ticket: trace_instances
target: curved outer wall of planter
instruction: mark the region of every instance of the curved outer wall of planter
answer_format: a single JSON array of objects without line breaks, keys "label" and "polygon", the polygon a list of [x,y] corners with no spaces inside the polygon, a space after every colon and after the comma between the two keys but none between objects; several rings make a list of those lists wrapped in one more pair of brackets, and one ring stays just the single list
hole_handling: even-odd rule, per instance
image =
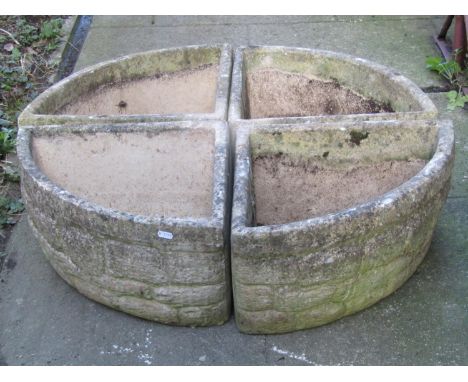
[{"label": "curved outer wall of planter", "polygon": [[411,276],[423,259],[429,247],[438,216],[449,192],[451,172],[454,158],[454,137],[451,122],[443,121],[439,123],[437,147],[432,158],[418,174],[397,188],[367,203],[336,213],[312,219],[287,224],[256,227],[252,226],[253,214],[252,178],[247,128],[237,135],[231,242],[232,272],[236,321],[240,330],[247,333],[282,333],[319,326],[366,308],[395,291]]},{"label": "curved outer wall of planter", "polygon": [[[108,209],[79,198],[51,182],[36,165],[31,152],[31,141],[34,134],[61,134],[78,130],[72,127],[23,127],[18,134],[18,154],[21,162],[22,180],[22,193],[28,212],[28,220],[49,262],[61,277],[85,296],[110,307],[147,319],[169,324],[188,326],[202,326],[222,324],[229,318],[231,305],[230,266],[228,248],[228,230],[229,146],[227,125],[223,122],[174,122],[159,124],[104,126],[81,128],[81,132],[120,132],[196,128],[215,128],[215,157],[213,181],[213,216],[207,219],[173,218],[151,218]],[[167,240],[158,236],[158,231],[172,232],[173,240]]]}]

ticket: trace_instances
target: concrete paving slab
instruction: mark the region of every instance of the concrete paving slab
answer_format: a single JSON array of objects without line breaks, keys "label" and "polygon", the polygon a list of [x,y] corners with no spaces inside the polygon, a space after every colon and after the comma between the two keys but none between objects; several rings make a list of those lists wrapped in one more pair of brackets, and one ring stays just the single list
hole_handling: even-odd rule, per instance
[{"label": "concrete paving slab", "polygon": [[[7,259],[0,277],[0,365],[288,365],[468,365],[468,235],[468,189],[464,179],[468,172],[465,152],[468,148],[468,129],[466,111],[446,112],[445,94],[432,94],[432,98],[444,117],[454,120],[456,133],[456,160],[452,189],[437,226],[429,253],[414,276],[392,295],[366,310],[319,328],[284,335],[252,336],[239,333],[233,319],[223,326],[207,328],[177,328],[146,321],[109,309],[86,298],[67,285],[53,270],[45,259],[24,217],[15,228],[7,249]],[[272,33],[261,38],[272,40],[275,28],[248,24],[223,26],[214,19],[209,26],[165,26],[166,34],[162,33],[163,27],[93,27],[80,58],[82,65],[140,50],[202,42],[222,42],[261,40],[260,33]],[[401,36],[409,35],[407,52],[418,51],[418,55],[409,55],[413,72],[422,79],[420,84],[434,83],[419,61],[432,46],[428,34],[438,28],[430,18],[417,18],[411,26],[397,19],[393,25]],[[298,29],[295,33],[303,33],[297,43],[307,47],[305,37],[319,32],[310,26]],[[375,61],[384,63],[382,58],[393,59],[381,48],[377,46],[367,54],[376,54]],[[427,30],[423,49],[417,44],[424,39],[424,33],[413,29],[414,23]],[[349,44],[354,44],[364,51],[365,43],[346,38]],[[338,29],[330,21],[329,32],[338,36]],[[339,33],[352,33],[358,38],[358,32],[350,27]],[[116,32],[127,31],[124,36],[110,33],[110,28]],[[377,41],[379,33],[367,32]],[[392,28],[373,25],[380,31]],[[337,46],[342,43],[335,37]]]},{"label": "concrete paving slab", "polygon": [[459,110],[451,112],[447,110],[447,98],[446,93],[432,93],[430,97],[439,110],[441,120],[442,119],[450,119],[454,122],[455,138],[456,152],[454,169],[452,175],[452,186],[449,197],[455,198],[468,196],[468,124],[467,111]]},{"label": "concrete paving slab", "polygon": [[92,28],[122,27],[140,27],[151,26],[155,20],[155,16],[147,15],[136,16],[136,15],[131,16],[127,15],[117,15],[112,17],[104,16],[94,16],[93,19]]},{"label": "concrete paving slab", "polygon": [[[265,15],[263,16],[218,16],[214,15],[196,16],[185,15],[175,16],[166,16],[162,15],[148,16],[125,16],[102,17],[96,17],[93,23],[93,28],[104,27],[128,27],[149,25],[162,26],[203,25],[208,25],[213,24],[217,25],[250,24],[272,24],[276,25],[281,24],[335,22],[361,22],[383,20],[405,20],[428,19],[432,20],[436,16],[416,16],[412,15],[378,16],[360,16],[324,15],[300,15],[278,16]],[[444,18],[439,16],[442,20]]]},{"label": "concrete paving slab", "polygon": [[107,28],[91,28],[81,54],[75,67],[75,71],[96,63],[128,54],[149,50],[182,46],[187,45],[212,44],[218,43],[241,44],[248,44],[248,32],[246,28],[240,25],[232,25],[226,26],[213,24],[205,26],[156,27],[145,27],[139,28],[129,27]]},{"label": "concrete paving slab", "polygon": [[426,57],[438,55],[427,31],[432,28],[432,22],[426,19],[406,20],[383,20],[366,22],[362,21],[335,23],[304,23],[289,25],[249,25],[249,43],[255,45],[277,45],[310,47],[327,50],[337,51],[368,59],[395,69],[412,80],[421,87],[438,86],[442,83],[434,74],[424,70]]},{"label": "concrete paving slab", "polygon": [[282,45],[324,49],[339,51],[366,58],[393,68],[415,81],[420,87],[440,86],[444,84],[438,76],[424,69],[426,57],[438,54],[431,37],[439,31],[443,18],[409,16],[405,17],[339,16],[238,16],[234,17],[198,16],[141,16],[136,17],[120,16],[95,16],[92,26],[76,66],[76,70],[104,60],[139,51],[185,45],[226,42],[234,46],[245,45]]}]

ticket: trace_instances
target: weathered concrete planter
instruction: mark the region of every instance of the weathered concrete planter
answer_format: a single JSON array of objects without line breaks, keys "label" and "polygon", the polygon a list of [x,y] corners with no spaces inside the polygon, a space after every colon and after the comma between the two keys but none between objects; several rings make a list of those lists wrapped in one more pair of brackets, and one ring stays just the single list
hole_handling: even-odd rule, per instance
[{"label": "weathered concrete planter", "polygon": [[[339,53],[311,49],[267,46],[237,48],[235,52],[229,111],[229,122],[234,127],[248,124],[249,120],[254,120],[256,124],[267,124],[300,123],[326,121],[433,119],[437,114],[437,109],[429,98],[412,82],[393,70],[366,60]],[[370,108],[365,102],[371,100],[377,103],[371,113],[365,110]],[[355,104],[342,107],[347,98],[355,98]],[[318,94],[317,89],[323,86],[322,94]]]},{"label": "weathered concrete planter", "polygon": [[[454,152],[453,130],[450,122],[413,121],[393,122],[355,122],[335,124],[301,124],[261,127],[252,125],[238,130],[237,138],[231,236],[231,255],[235,313],[237,324],[241,331],[249,333],[281,333],[318,326],[366,308],[393,292],[411,276],[426,254],[439,213],[449,191]],[[332,201],[336,204],[323,214],[313,197],[298,213],[301,219],[274,218],[274,213],[283,214],[301,194],[313,194],[324,204],[327,200],[319,183],[310,182],[291,190],[280,189],[278,197],[285,206],[264,202],[259,208],[260,191],[272,196],[275,189],[294,177],[295,168],[305,168],[304,176],[326,174],[320,179],[326,184],[329,196],[351,194],[360,186],[365,194],[366,186],[381,183],[380,174],[394,167],[396,175],[418,161],[428,161],[420,171],[415,167],[408,172],[407,179],[396,179],[397,185],[389,184],[361,197]],[[270,175],[255,164],[264,159],[277,161]],[[365,184],[353,185],[353,179],[367,172],[371,175]],[[278,176],[277,182],[264,185],[257,178],[266,178],[276,172]],[[291,175],[286,177],[280,166],[287,166]],[[334,173],[335,181],[327,183]],[[258,219],[262,220],[263,226],[258,226]]]},{"label": "weathered concrete planter", "polygon": [[[387,68],[367,61],[336,53],[298,48],[272,47],[238,48],[231,79],[232,56],[229,45],[174,48],[135,54],[89,67],[54,85],[31,103],[19,117],[18,153],[22,168],[22,189],[30,224],[52,266],[66,281],[91,299],[137,316],[169,324],[197,326],[220,324],[229,318],[231,302],[230,245],[232,249],[232,278],[236,319],[240,330],[249,333],[280,333],[317,326],[361,310],[393,292],[413,273],[428,249],[437,217],[448,193],[453,157],[453,134],[450,122],[436,122],[437,110],[428,97],[411,81]],[[235,158],[235,191],[231,196],[230,173]],[[230,154],[230,141],[237,140],[235,157]]]},{"label": "weathered concrete planter", "polygon": [[214,45],[212,46],[192,46],[151,51],[134,54],[98,64],[84,69],[68,77],[51,87],[34,100],[23,112],[19,120],[20,125],[43,125],[89,123],[117,123],[186,120],[226,119],[232,61],[230,45]]},{"label": "weathered concrete planter", "polygon": [[31,226],[52,266],[68,283],[90,298],[109,306],[144,318],[170,324],[191,326],[221,324],[228,319],[231,305],[230,266],[228,254],[229,220],[228,200],[229,184],[229,152],[228,129],[224,122],[204,121],[86,126],[22,126],[18,136],[18,153],[22,168],[22,190]]}]

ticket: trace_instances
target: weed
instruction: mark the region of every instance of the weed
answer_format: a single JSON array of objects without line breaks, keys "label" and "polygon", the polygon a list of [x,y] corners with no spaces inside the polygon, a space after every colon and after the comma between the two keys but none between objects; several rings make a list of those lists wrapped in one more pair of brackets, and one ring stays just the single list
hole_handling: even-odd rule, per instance
[{"label": "weed", "polygon": [[453,60],[444,61],[441,57],[428,57],[426,61],[426,68],[436,72],[447,80],[453,85],[455,84],[456,80],[456,76],[461,72],[461,68],[457,62]]},{"label": "weed", "polygon": [[0,16],[0,107],[2,114],[0,118],[10,122],[11,126],[16,126],[17,118],[22,109],[49,85],[48,80],[55,68],[47,59],[49,53],[57,48],[61,38],[60,33],[63,19],[43,16],[21,16],[17,17],[9,16]]},{"label": "weed", "polygon": [[0,196],[0,226],[3,226],[7,224],[15,224],[16,222],[15,216],[22,212],[24,209],[24,205],[21,199],[13,199],[9,197],[5,196]]},{"label": "weed", "polygon": [[40,37],[44,39],[54,39],[61,36],[60,35],[60,34],[62,26],[62,20],[60,19],[52,19],[42,24],[41,28]]},{"label": "weed", "polygon": [[447,109],[449,110],[453,110],[458,107],[464,108],[465,103],[468,103],[468,96],[463,94],[462,87],[467,86],[466,71],[464,72],[458,63],[452,59],[450,60],[444,60],[440,57],[429,57],[426,61],[426,68],[437,73],[449,82],[453,89],[447,93],[448,102]]},{"label": "weed", "polygon": [[[6,16],[0,15],[0,187],[0,227],[15,223],[15,218],[24,208],[20,199],[13,198],[10,194],[19,194],[18,183],[20,179],[18,171],[11,162],[6,161],[7,155],[15,151],[18,116],[27,104],[31,102],[36,96],[50,86],[49,79],[57,67],[49,62],[49,56],[58,46],[61,40],[62,18],[53,16]],[[13,192],[14,187],[18,190]]]},{"label": "weed", "polygon": [[20,182],[20,175],[18,169],[13,166],[9,164],[4,164],[0,167],[2,167],[4,180],[5,180],[9,182],[18,183]]},{"label": "weed", "polygon": [[14,150],[16,142],[15,139],[14,134],[15,136],[15,130],[11,128],[1,128],[0,131],[0,159],[4,159],[8,153],[12,152]]},{"label": "weed", "polygon": [[447,109],[451,111],[455,110],[456,107],[464,108],[465,103],[468,103],[468,96],[463,94],[461,91],[452,90],[447,93],[448,101]]}]

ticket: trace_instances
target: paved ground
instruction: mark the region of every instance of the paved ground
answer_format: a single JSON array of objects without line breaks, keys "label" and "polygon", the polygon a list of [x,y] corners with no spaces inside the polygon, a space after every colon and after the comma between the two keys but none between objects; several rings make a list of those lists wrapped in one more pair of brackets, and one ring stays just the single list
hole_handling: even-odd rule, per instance
[{"label": "paved ground", "polygon": [[[395,293],[369,309],[320,328],[283,335],[253,336],[239,334],[233,319],[224,326],[198,329],[169,327],[146,321],[106,308],[83,297],[59,278],[45,260],[24,218],[16,227],[8,244],[6,265],[0,277],[0,364],[21,365],[253,365],[468,365],[468,171],[468,120],[466,111],[447,112],[444,93],[433,93],[431,97],[445,117],[453,119],[456,127],[456,162],[451,193],[438,223],[429,253],[414,276]],[[113,57],[146,49],[213,42],[228,42],[234,45],[249,44],[269,44],[326,48],[350,53],[394,67],[424,88],[443,84],[436,77],[424,69],[425,56],[437,54],[430,37],[440,26],[442,19],[431,17],[208,17],[96,17],[77,64],[77,69]]]}]

